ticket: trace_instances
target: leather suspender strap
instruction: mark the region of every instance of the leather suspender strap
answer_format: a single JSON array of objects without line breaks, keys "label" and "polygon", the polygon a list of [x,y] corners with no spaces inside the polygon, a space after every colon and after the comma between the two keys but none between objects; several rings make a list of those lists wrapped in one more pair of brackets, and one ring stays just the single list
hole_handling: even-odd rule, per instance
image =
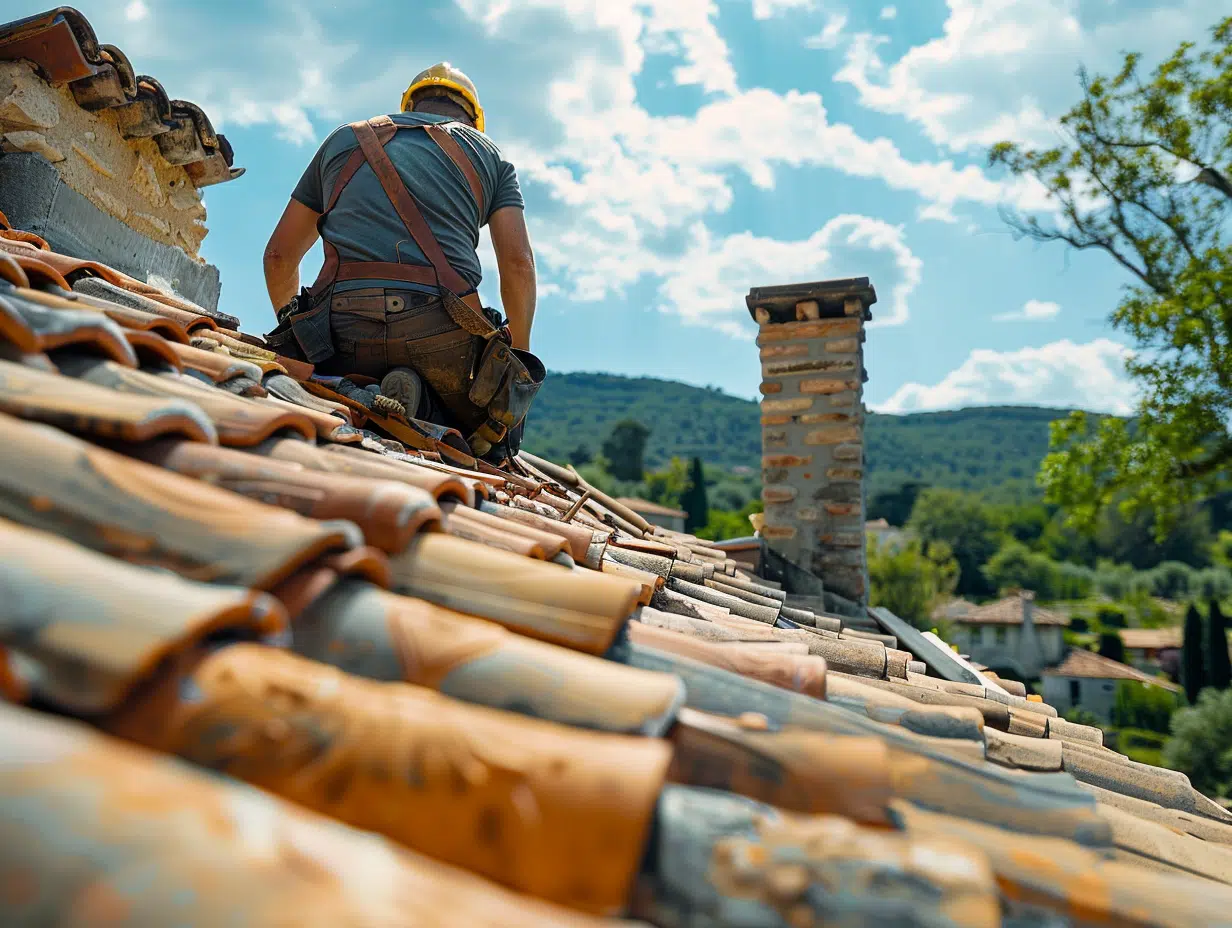
[{"label": "leather suspender strap", "polygon": [[[384,191],[407,230],[435,270],[441,284],[455,293],[461,293],[472,289],[469,285],[448,262],[415,201],[407,189],[380,141],[375,130],[381,118],[353,124],[353,128],[367,162],[372,168]],[[391,122],[388,117],[384,117],[385,122]]]},{"label": "leather suspender strap", "polygon": [[365,162],[371,166],[386,195],[412,238],[431,264],[432,268],[391,262],[340,262],[337,250],[331,243],[323,241],[325,260],[310,293],[316,296],[335,281],[371,278],[397,280],[437,286],[442,292],[442,302],[454,322],[469,333],[487,338],[500,332],[484,314],[477,294],[449,263],[414,199],[406,187],[384,148],[399,129],[423,128],[462,173],[470,187],[479,209],[480,223],[484,218],[484,202],[482,186],[472,163],[456,141],[437,124],[414,127],[397,125],[386,115],[350,124],[360,146],[349,157],[337,179],[322,218],[333,209],[342,191]]},{"label": "leather suspender strap", "polygon": [[463,175],[469,185],[478,208],[479,225],[483,225],[487,217],[486,213],[484,192],[480,178],[472,162],[458,143],[442,124],[430,124],[423,127],[427,134],[450,159]]}]

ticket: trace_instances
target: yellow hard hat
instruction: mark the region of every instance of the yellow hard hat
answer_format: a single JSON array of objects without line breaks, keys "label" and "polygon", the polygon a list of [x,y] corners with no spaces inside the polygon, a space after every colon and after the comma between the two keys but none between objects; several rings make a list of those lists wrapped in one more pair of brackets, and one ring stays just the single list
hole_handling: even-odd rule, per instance
[{"label": "yellow hard hat", "polygon": [[476,130],[483,132],[485,127],[484,110],[480,104],[477,91],[473,83],[464,73],[447,62],[441,62],[423,71],[416,76],[403,95],[401,103],[402,113],[413,110],[413,97],[418,93],[430,87],[440,88],[451,96],[460,96],[472,114]]}]

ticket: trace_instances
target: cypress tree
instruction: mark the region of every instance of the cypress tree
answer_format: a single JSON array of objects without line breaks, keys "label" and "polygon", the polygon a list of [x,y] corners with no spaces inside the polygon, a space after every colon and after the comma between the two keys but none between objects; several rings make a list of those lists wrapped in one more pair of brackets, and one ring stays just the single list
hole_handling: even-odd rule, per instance
[{"label": "cypress tree", "polygon": [[1216,600],[1211,600],[1207,624],[1206,646],[1205,651],[1207,684],[1219,690],[1228,689],[1232,684],[1232,662],[1229,658],[1225,619]]},{"label": "cypress tree", "polygon": [[681,505],[686,513],[685,531],[692,532],[705,526],[709,520],[708,502],[702,463],[699,457],[693,456],[690,466],[689,484],[681,499]]},{"label": "cypress tree", "polygon": [[1191,603],[1186,612],[1183,636],[1181,662],[1181,681],[1190,705],[1196,705],[1199,692],[1206,686],[1205,674],[1203,621],[1196,607]]}]

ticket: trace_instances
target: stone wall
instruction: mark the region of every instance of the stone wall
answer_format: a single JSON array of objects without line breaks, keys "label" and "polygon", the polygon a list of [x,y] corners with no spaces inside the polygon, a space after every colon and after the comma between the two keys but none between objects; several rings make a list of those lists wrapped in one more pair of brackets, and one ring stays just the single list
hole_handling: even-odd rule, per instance
[{"label": "stone wall", "polygon": [[204,204],[185,167],[168,163],[152,138],[124,138],[116,122],[116,111],[108,108],[93,112],[80,107],[67,87],[46,84],[30,63],[23,61],[0,61],[0,153],[28,152],[38,154],[54,165],[66,184],[102,211],[155,242],[181,249],[195,259],[206,233]]},{"label": "stone wall", "polygon": [[819,576],[827,589],[860,603],[867,602],[868,581],[865,548],[864,450],[863,359],[864,327],[876,295],[866,278],[753,289],[747,298],[748,306],[758,324],[761,365],[764,525],[761,533],[767,543],[789,560]]}]

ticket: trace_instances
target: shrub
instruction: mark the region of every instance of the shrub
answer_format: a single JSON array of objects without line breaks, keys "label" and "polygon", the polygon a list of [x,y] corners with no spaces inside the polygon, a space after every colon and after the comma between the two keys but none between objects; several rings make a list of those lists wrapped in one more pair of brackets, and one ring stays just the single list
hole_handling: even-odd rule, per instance
[{"label": "shrub", "polygon": [[1182,771],[1188,775],[1194,787],[1208,796],[1228,797],[1232,792],[1232,689],[1221,691],[1206,689],[1200,695],[1196,706],[1179,710],[1174,714],[1171,724],[1172,736],[1164,748],[1164,759],[1168,766]]},{"label": "shrub", "polygon": [[1177,698],[1174,693],[1162,687],[1149,686],[1131,681],[1118,681],[1111,718],[1113,724],[1119,727],[1138,729],[1166,734],[1169,730],[1170,721],[1177,708]]}]

